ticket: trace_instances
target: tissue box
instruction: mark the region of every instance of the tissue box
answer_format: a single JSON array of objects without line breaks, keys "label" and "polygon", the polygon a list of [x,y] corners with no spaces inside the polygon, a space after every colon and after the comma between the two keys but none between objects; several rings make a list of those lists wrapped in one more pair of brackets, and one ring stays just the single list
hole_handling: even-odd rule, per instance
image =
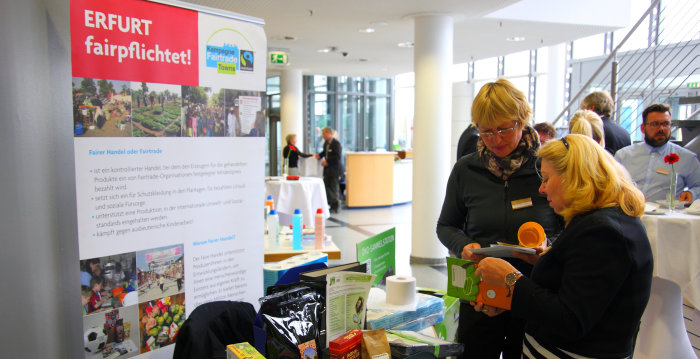
[{"label": "tissue box", "polygon": [[[410,327],[413,330],[419,330],[437,323],[436,319],[442,320],[442,311],[444,303],[442,299],[427,294],[417,293],[418,300],[416,310],[414,311],[398,311],[386,309],[378,310],[368,308],[367,315],[367,327],[370,329],[377,329],[381,328],[390,329],[394,329]],[[440,314],[437,316],[429,317],[436,314]]]},{"label": "tissue box", "polygon": [[459,315],[460,303],[459,298],[447,295],[445,290],[426,288],[420,288],[419,292],[442,298],[444,302],[443,312],[444,316],[444,320],[433,325],[434,330],[436,335],[441,339],[454,342],[457,337],[457,330],[459,322]]},{"label": "tissue box", "polygon": [[227,346],[227,359],[242,359],[246,358],[261,359],[265,359],[265,357],[258,352],[253,346],[246,342],[242,342],[244,343],[231,344]]},{"label": "tissue box", "polygon": [[307,253],[294,256],[276,263],[265,264],[263,268],[264,270],[264,292],[266,292],[267,287],[273,285],[290,269],[296,267],[313,263],[328,263],[328,254],[318,251],[312,251]]}]

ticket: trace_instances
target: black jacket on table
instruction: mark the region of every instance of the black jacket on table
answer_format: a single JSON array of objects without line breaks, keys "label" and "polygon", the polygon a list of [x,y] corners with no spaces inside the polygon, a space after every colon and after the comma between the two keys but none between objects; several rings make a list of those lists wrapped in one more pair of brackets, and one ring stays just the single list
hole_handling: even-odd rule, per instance
[{"label": "black jacket on table", "polygon": [[539,344],[546,348],[554,347],[581,355],[598,358],[622,358],[631,355],[636,334],[650,294],[653,264],[652,253],[645,229],[639,218],[628,216],[617,207],[598,209],[575,216],[561,234],[548,252],[539,258],[529,278],[523,277],[517,281],[513,292],[512,315],[526,319],[526,332],[536,339]]},{"label": "black jacket on table", "polygon": [[286,145],[283,150],[283,158],[285,158],[290,168],[294,168],[298,167],[298,163],[299,157],[307,158],[312,156],[311,154],[307,154],[300,151],[296,146],[290,147],[290,145]]},{"label": "black jacket on table", "polygon": [[[507,181],[493,175],[482,163],[479,157],[479,153],[475,152],[461,158],[455,165],[449,178],[444,201],[437,226],[437,235],[441,242],[455,255],[460,257],[464,246],[477,241],[483,248],[499,242],[518,244],[517,231],[522,224],[529,221],[536,221],[543,227],[550,241],[555,239],[562,226],[561,217],[557,216],[549,206],[545,196],[538,193],[541,180],[535,170],[535,158],[530,159],[511,175]],[[531,266],[518,259],[507,258],[511,263],[523,273],[529,273]],[[532,205],[526,205],[519,209],[514,209],[513,201],[531,200]]]},{"label": "black jacket on table", "polygon": [[612,120],[609,116],[601,116],[604,128],[605,149],[609,152],[614,155],[618,150],[631,144],[631,140],[629,132],[617,123]]},{"label": "black jacket on table", "polygon": [[342,148],[340,142],[334,138],[332,138],[329,144],[324,141],[323,147],[323,151],[319,153],[320,158],[325,158],[327,163],[324,167],[323,172],[324,176],[341,176],[342,172],[342,162],[341,164]]}]

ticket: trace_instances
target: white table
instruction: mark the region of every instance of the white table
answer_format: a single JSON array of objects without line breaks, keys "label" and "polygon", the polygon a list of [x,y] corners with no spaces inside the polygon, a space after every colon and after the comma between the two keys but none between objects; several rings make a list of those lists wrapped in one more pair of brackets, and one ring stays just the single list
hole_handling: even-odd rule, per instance
[{"label": "white table", "polygon": [[650,299],[644,314],[635,349],[634,358],[672,358],[676,359],[697,358],[686,333],[682,309],[682,296],[695,307],[700,309],[700,216],[687,214],[682,212],[659,215],[643,215],[642,221],[647,231],[654,259],[654,274]]},{"label": "white table", "polygon": [[321,161],[313,157],[304,158],[299,156],[298,166],[301,176],[308,177],[316,177],[323,178],[323,166],[321,166]]},{"label": "white table", "polygon": [[316,212],[318,208],[323,208],[324,218],[325,219],[330,217],[329,208],[327,202],[325,187],[322,179],[314,177],[302,177],[298,180],[287,180],[280,177],[274,177],[266,180],[265,185],[266,195],[272,195],[280,220],[280,225],[287,226],[292,224],[292,216],[296,208],[300,208],[303,216],[303,222],[307,227],[314,226]]}]

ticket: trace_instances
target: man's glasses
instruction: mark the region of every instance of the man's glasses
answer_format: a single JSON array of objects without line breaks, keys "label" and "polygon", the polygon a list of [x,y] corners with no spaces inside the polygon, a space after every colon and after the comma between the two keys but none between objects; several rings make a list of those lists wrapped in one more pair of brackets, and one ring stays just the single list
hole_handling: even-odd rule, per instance
[{"label": "man's glasses", "polygon": [[671,126],[671,122],[667,121],[661,122],[654,121],[652,122],[648,122],[644,125],[651,127],[652,128],[657,128],[661,127],[666,128],[670,128]]},{"label": "man's glasses", "polygon": [[479,131],[479,135],[487,139],[491,139],[495,136],[497,135],[502,138],[511,136],[515,133],[517,126],[518,128],[518,124],[516,121],[516,124],[511,128],[497,129],[499,130],[493,131]]}]

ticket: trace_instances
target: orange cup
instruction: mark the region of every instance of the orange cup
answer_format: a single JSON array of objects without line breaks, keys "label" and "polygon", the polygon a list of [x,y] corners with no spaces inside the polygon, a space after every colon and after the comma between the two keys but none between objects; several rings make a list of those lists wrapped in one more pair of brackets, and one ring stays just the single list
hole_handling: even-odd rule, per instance
[{"label": "orange cup", "polygon": [[546,237],[543,227],[539,223],[535,222],[526,222],[521,225],[518,231],[518,238],[520,246],[528,248],[534,248],[538,247],[542,245]]}]

